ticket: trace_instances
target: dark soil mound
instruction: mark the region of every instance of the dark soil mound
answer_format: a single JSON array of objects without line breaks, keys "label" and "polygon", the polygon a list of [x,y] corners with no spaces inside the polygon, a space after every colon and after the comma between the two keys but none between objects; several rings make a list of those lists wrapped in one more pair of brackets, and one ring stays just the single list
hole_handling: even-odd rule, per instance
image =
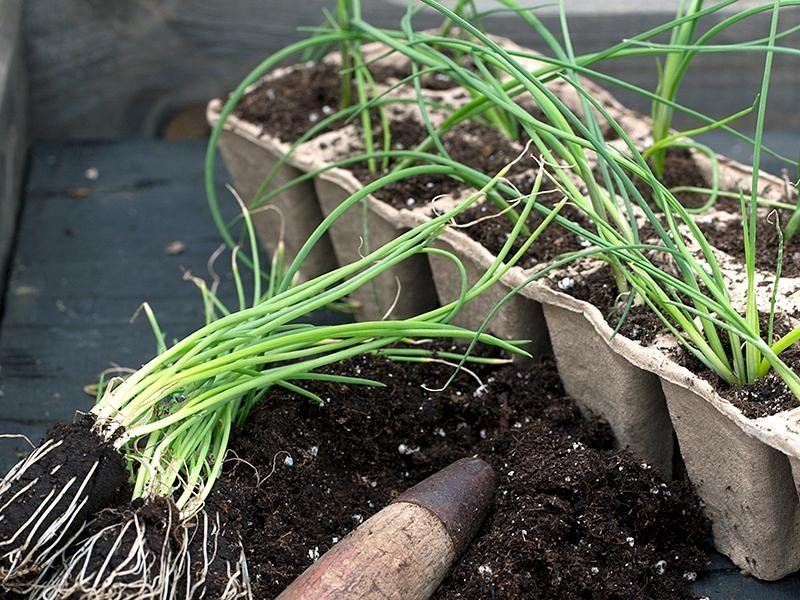
[{"label": "dark soil mound", "polygon": [[[783,229],[792,216],[785,211],[767,216],[759,216],[757,223],[755,264],[757,268],[769,273],[775,273],[777,269],[779,247],[783,244],[783,257],[781,265],[781,277],[800,277],[800,236],[796,236],[788,241],[782,240],[776,228],[776,221]],[[722,251],[736,258],[744,264],[745,259],[743,234],[741,218],[733,218],[723,223],[717,220],[710,222],[701,220],[698,225],[710,244]]]},{"label": "dark soil mound", "polygon": [[[760,418],[796,408],[800,403],[795,395],[784,381],[774,371],[759,379],[753,385],[739,386],[729,384],[688,352],[682,351],[675,359],[690,370],[711,383],[719,394],[736,406],[747,418]],[[598,308],[612,327],[616,327],[624,312],[624,303],[616,299],[617,287],[610,268],[602,268],[579,279],[571,280],[569,287],[560,286],[557,278],[551,280],[551,284],[579,299],[589,302]],[[619,334],[646,345],[652,343],[659,334],[669,333],[666,327],[647,306],[635,306],[630,309],[619,329]],[[794,372],[800,372],[800,346],[794,345],[781,354],[781,358]],[[779,314],[775,317],[773,343],[788,332],[790,328],[789,321]],[[768,330],[768,316],[763,314],[761,320],[761,334],[766,337]],[[723,337],[722,344],[728,349],[727,339]]]},{"label": "dark soil mound", "polygon": [[[519,157],[520,151],[514,143],[495,128],[475,122],[468,121],[456,126],[442,136],[442,145],[450,157],[455,161],[492,177]],[[445,175],[434,174],[403,179],[389,184],[374,192],[373,196],[397,208],[412,208],[425,205],[438,195],[454,194],[467,188],[464,183]],[[392,148],[396,150],[412,150],[429,136],[424,126],[414,120],[405,120],[401,122],[394,121],[390,125]],[[510,171],[507,177],[523,194],[529,192],[533,182],[531,171],[534,164],[531,158],[523,158]],[[367,184],[381,177],[385,172],[371,172],[366,163],[358,163],[348,167],[362,184]],[[383,140],[376,134],[375,145],[380,148]],[[353,155],[363,153],[362,149],[350,148]]]},{"label": "dark soil mound", "polygon": [[340,100],[338,67],[325,63],[320,63],[291,71],[286,75],[267,81],[243,97],[235,110],[236,115],[251,122],[261,125],[274,136],[286,142],[294,142],[323,117],[338,110]]},{"label": "dark soil mound", "polygon": [[307,385],[325,401],[323,407],[277,389],[256,409],[232,443],[237,457],[216,492],[215,503],[241,531],[256,598],[274,597],[318,556],[402,491],[459,458],[476,454],[491,462],[500,479],[495,508],[474,543],[438,594],[438,598],[689,598],[688,581],[704,566],[709,527],[687,482],[666,483],[624,451],[612,450],[607,426],[583,419],[574,403],[564,393],[552,363],[544,362],[522,372],[511,366],[474,368],[483,383],[462,372],[445,392],[429,393],[421,385],[440,386],[452,371],[439,363],[397,364],[378,358],[363,358],[340,365],[335,372],[379,379],[388,385],[381,389],[314,382]]},{"label": "dark soil mound", "polygon": [[[669,148],[666,153],[663,177],[660,178],[661,183],[669,189],[680,187],[690,187],[709,188],[709,184],[704,175],[692,158],[691,152],[685,148]],[[684,191],[674,193],[676,198],[684,207],[692,209],[702,207],[708,199],[707,195]],[[633,181],[643,198],[647,201],[652,201],[652,190],[646,182],[635,177]],[[719,207],[730,206],[728,202],[720,202]]]}]

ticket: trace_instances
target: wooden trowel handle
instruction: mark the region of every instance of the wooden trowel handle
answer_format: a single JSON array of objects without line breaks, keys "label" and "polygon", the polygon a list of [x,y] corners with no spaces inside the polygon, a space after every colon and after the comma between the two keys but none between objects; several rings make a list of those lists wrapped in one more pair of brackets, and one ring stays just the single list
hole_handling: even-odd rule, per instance
[{"label": "wooden trowel handle", "polygon": [[424,600],[431,596],[444,578],[455,560],[465,548],[479,527],[491,503],[495,488],[495,476],[490,466],[481,459],[459,460],[403,493],[396,500],[355,529],[306,570],[279,596],[278,600],[362,599],[377,600]]}]

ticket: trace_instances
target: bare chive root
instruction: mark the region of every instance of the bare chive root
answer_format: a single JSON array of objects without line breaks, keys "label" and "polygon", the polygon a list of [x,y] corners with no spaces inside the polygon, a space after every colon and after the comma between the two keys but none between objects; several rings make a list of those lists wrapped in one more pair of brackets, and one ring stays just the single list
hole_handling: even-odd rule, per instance
[{"label": "bare chive root", "polygon": [[91,600],[135,600],[143,598],[213,598],[223,600],[235,600],[251,597],[244,553],[239,542],[231,539],[219,513],[210,514],[204,510],[187,519],[181,517],[176,506],[165,497],[145,501],[139,500],[123,508],[104,511],[88,529],[86,539],[76,552],[69,557],[63,569],[49,584],[32,595],[36,600],[65,600],[72,598]]}]

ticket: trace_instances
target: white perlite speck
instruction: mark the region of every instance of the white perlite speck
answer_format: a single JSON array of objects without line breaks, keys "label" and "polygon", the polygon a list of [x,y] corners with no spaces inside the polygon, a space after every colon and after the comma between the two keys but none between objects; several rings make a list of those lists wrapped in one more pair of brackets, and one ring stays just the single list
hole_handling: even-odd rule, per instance
[{"label": "white perlite speck", "polygon": [[573,288],[575,284],[575,280],[570,277],[564,277],[558,281],[557,285],[560,290],[567,290]]},{"label": "white perlite speck", "polygon": [[403,443],[398,445],[397,452],[403,455],[410,455],[420,451],[420,447],[413,448]]},{"label": "white perlite speck", "polygon": [[665,560],[661,560],[657,562],[656,562],[653,568],[655,573],[658,575],[662,575],[665,573],[667,564]]}]

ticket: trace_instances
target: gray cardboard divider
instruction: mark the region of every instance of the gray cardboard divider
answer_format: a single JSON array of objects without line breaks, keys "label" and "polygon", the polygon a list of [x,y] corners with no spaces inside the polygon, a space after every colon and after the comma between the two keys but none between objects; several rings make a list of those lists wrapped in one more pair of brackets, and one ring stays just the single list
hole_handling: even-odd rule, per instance
[{"label": "gray cardboard divider", "polygon": [[[288,188],[272,199],[263,207],[252,211],[253,222],[260,242],[268,257],[273,256],[279,240],[283,240],[287,257],[291,260],[323,219],[313,182],[308,180]],[[235,189],[247,204],[253,201],[265,177],[288,151],[289,146],[273,137],[262,132],[260,127],[231,116],[226,120],[225,127],[219,139],[219,148],[233,180]],[[323,236],[309,254],[303,265],[300,275],[302,279],[309,279],[330,271],[338,266],[329,237]],[[300,168],[296,158],[280,166],[266,191],[275,190],[302,175],[308,169]],[[208,104],[207,115],[209,123],[213,126],[218,122],[222,103],[218,100],[213,100]]]},{"label": "gray cardboard divider", "polygon": [[[420,314],[437,307],[438,302],[426,256],[422,254],[417,254],[392,267],[352,295],[358,304],[356,309],[359,320],[376,320],[384,318],[404,318]],[[399,210],[371,196],[367,196],[353,206],[332,223],[329,233],[337,259],[343,265],[359,259],[363,255],[388,243],[407,230]],[[361,185],[350,172],[342,169],[332,169],[322,173],[315,178],[314,184],[323,213],[326,217],[347,198],[360,189]]]}]

